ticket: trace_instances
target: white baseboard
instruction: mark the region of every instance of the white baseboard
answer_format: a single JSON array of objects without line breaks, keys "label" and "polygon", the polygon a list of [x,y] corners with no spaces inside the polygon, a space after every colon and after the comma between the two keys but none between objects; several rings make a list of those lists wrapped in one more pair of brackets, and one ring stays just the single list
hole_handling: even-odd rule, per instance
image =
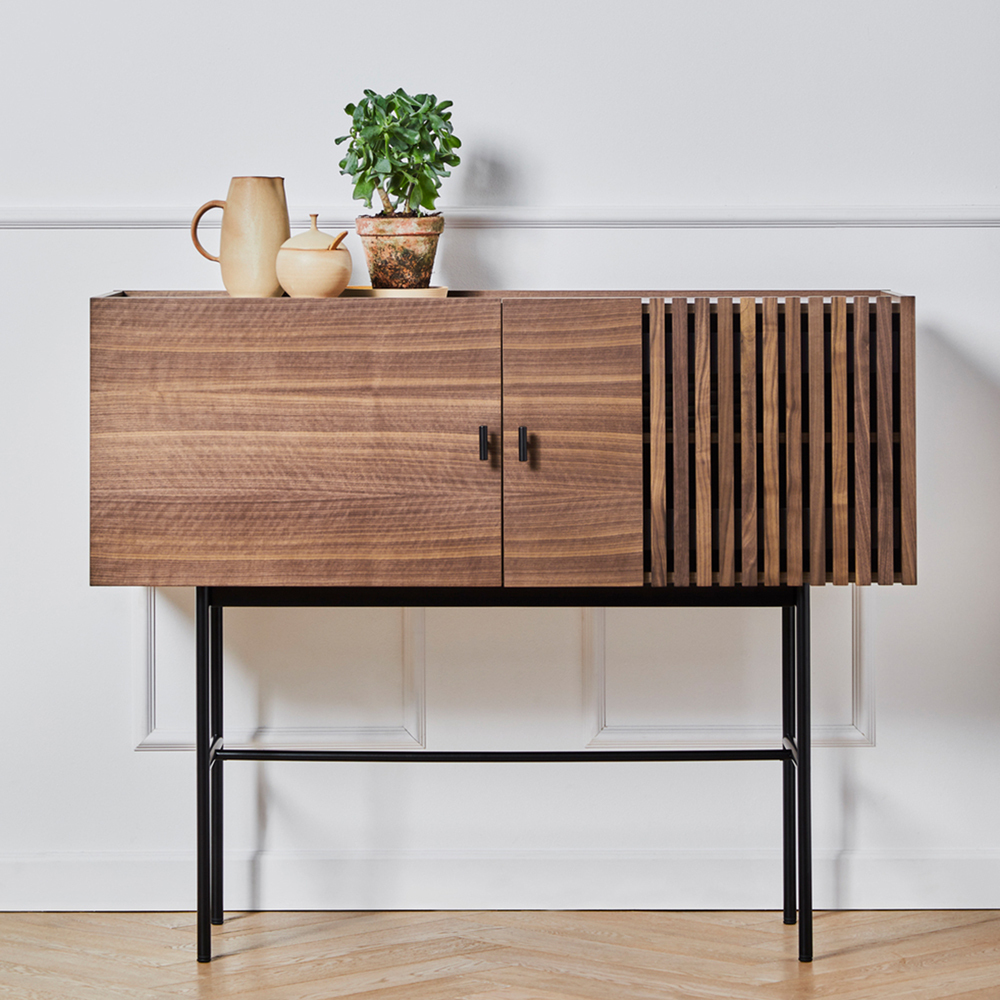
[{"label": "white baseboard", "polygon": [[[226,908],[237,909],[774,909],[781,907],[781,864],[779,851],[533,851],[475,852],[359,851],[355,852],[269,852],[260,856],[232,853],[226,861]],[[74,852],[0,855],[0,910],[192,910],[195,902],[195,860],[193,852],[155,853]],[[1000,852],[819,851],[814,864],[816,909],[1000,908]]]}]

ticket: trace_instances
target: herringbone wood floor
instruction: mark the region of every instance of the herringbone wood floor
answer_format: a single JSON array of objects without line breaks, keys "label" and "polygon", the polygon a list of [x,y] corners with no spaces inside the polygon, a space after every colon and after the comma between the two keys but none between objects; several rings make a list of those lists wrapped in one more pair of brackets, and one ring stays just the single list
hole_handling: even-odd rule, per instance
[{"label": "herringbone wood floor", "polygon": [[810,965],[796,961],[796,931],[773,912],[476,912],[264,913],[232,914],[214,934],[216,960],[207,965],[195,963],[193,916],[185,913],[0,913],[0,996],[29,1000],[129,1000],[133,998],[240,998],[244,1000],[319,1000],[348,997],[381,1000],[672,1000],[679,998],[750,1000],[878,1000],[897,997],[918,1000],[1000,1000],[1000,911],[825,912],[816,914],[816,961]]}]

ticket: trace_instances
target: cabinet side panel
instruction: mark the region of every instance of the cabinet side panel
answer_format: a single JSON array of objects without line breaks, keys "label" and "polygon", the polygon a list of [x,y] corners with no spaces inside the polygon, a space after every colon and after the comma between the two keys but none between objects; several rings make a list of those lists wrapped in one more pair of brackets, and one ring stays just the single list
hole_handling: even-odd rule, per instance
[{"label": "cabinet side panel", "polygon": [[[500,309],[498,301],[450,302],[128,298],[94,300],[92,307],[91,582],[124,585],[494,585],[500,584]],[[487,424],[491,438],[490,460],[480,461],[478,429]]]},{"label": "cabinet side panel", "polygon": [[[642,300],[624,299],[529,299],[503,300],[504,385],[504,583],[511,586],[642,585],[643,576]],[[528,461],[518,461],[518,427],[527,427]]]}]

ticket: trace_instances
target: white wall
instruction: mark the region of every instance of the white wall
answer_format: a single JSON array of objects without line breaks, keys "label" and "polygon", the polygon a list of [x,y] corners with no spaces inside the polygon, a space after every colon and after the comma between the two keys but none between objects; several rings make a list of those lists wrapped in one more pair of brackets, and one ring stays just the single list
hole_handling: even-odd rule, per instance
[{"label": "white wall", "polygon": [[[478,5],[430,0],[414,23],[410,5],[391,0],[369,17],[349,3],[164,2],[66,5],[44,0],[6,12],[0,39],[0,306],[2,455],[0,609],[0,908],[192,908],[195,762],[187,750],[192,710],[190,592],[156,594],[155,637],[143,591],[87,587],[88,297],[117,288],[221,288],[217,269],[189,246],[186,220],[236,174],[284,174],[294,220],[319,209],[331,228],[357,214],[332,141],[346,126],[341,108],[364,88],[425,90],[453,100],[464,161],[445,188],[446,231],[436,281],[453,287],[622,288],[882,287],[918,296],[919,586],[815,593],[817,715],[814,804],[819,907],[1000,906],[1000,615],[1000,330],[991,294],[1000,257],[997,117],[1000,74],[992,57],[1000,16],[994,3],[621,2],[602,17],[566,1]],[[778,907],[780,777],[775,764],[616,766],[229,765],[229,906],[343,907],[538,906]],[[230,728],[345,742],[422,740],[428,747],[580,747],[596,737],[600,675],[605,687],[603,742],[706,742],[773,730],[777,623],[760,613],[717,617],[709,649],[695,641],[704,620],[674,612],[388,610],[361,617],[233,614],[229,627]]]}]

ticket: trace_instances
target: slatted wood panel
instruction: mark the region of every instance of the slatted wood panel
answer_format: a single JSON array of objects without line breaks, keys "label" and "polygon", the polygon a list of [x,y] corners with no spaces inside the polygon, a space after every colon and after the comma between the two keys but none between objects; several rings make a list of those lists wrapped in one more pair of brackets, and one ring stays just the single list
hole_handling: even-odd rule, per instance
[{"label": "slatted wood panel", "polygon": [[[665,328],[691,327],[692,337],[673,339],[670,349],[657,348],[650,360],[651,493],[658,498],[651,532],[653,585],[776,585],[916,582],[915,355],[915,308],[913,298],[882,294],[791,295],[664,297],[650,300],[650,342],[659,344]],[[688,559],[693,550],[695,571],[690,573]]]},{"label": "slatted wood panel", "polygon": [[846,585],[849,579],[848,492],[848,418],[847,409],[848,387],[846,298],[838,296],[833,298],[831,306],[830,394],[831,410],[831,456],[830,474],[832,501],[833,584]]},{"label": "slatted wood panel", "polygon": [[672,420],[673,526],[673,582],[678,585],[688,585],[690,578],[689,446],[691,430],[689,420],[688,316],[689,312],[687,298],[673,298],[672,302],[671,323],[672,389]]},{"label": "slatted wood panel", "polygon": [[789,586],[800,586],[803,582],[803,500],[802,445],[802,398],[801,299],[793,296],[786,300],[784,315],[785,327],[785,442],[786,482],[786,581]]},{"label": "slatted wood panel", "polygon": [[826,460],[825,437],[825,342],[823,297],[811,296],[808,303],[807,354],[806,360],[808,376],[808,442],[807,451],[809,471],[809,555],[810,583],[821,586],[826,580]]},{"label": "slatted wood panel", "polygon": [[735,450],[734,397],[733,364],[734,358],[733,327],[733,297],[720,297],[717,308],[717,375],[718,445],[716,456],[718,487],[718,540],[719,558],[718,581],[721,586],[732,586],[735,582],[735,499],[734,492]]},{"label": "slatted wood panel", "polygon": [[779,427],[779,346],[778,305],[776,297],[764,297],[763,302],[763,327],[762,331],[763,357],[763,369],[761,401],[762,415],[762,459],[764,512],[764,561],[763,584],[771,586],[780,584],[780,503],[779,458],[780,450]]},{"label": "slatted wood panel", "polygon": [[[644,529],[643,464],[642,302],[639,298],[596,299],[518,299],[503,301],[504,579],[505,586],[640,586],[643,582]],[[519,426],[528,428],[528,461],[518,461]]]},{"label": "slatted wood panel", "polygon": [[915,299],[911,296],[903,296],[900,301],[899,350],[900,462],[901,581],[905,584],[915,584],[917,580],[916,500],[916,460]]},{"label": "slatted wood panel", "polygon": [[855,491],[854,511],[855,523],[855,554],[856,561],[855,582],[860,585],[869,585],[872,579],[871,536],[871,496],[870,375],[870,324],[869,297],[861,296],[854,299],[854,423]]},{"label": "slatted wood panel", "polygon": [[[92,583],[119,585],[499,585],[501,581],[500,303],[495,301],[428,302],[231,299],[227,297],[125,297],[92,300],[92,354]],[[493,460],[479,461],[478,426],[491,428]]]},{"label": "slatted wood panel", "polygon": [[667,512],[673,505],[668,503],[667,428],[667,370],[666,353],[665,304],[663,298],[652,298],[649,305],[649,351],[652,362],[650,366],[650,474],[651,511],[650,516],[651,555],[651,581],[654,586],[665,586],[668,581],[667,553],[669,549]]},{"label": "slatted wood panel", "polygon": [[695,355],[694,404],[694,435],[696,510],[695,532],[696,544],[696,581],[698,586],[707,586],[712,584],[713,512],[712,497],[711,376],[710,301],[704,297],[695,299],[694,351]]},{"label": "slatted wood panel", "polygon": [[893,413],[892,398],[893,364],[892,353],[892,326],[891,301],[885,297],[879,297],[876,304],[877,424],[877,473],[878,513],[877,524],[878,546],[878,584],[889,584],[893,582],[894,568],[893,477],[893,445],[891,433]]},{"label": "slatted wood panel", "polygon": [[754,586],[758,584],[757,569],[758,519],[757,512],[757,440],[756,299],[744,296],[740,301],[740,315],[741,373],[740,378],[741,400],[740,438],[741,448],[741,535],[742,549],[740,583],[746,586]]}]

